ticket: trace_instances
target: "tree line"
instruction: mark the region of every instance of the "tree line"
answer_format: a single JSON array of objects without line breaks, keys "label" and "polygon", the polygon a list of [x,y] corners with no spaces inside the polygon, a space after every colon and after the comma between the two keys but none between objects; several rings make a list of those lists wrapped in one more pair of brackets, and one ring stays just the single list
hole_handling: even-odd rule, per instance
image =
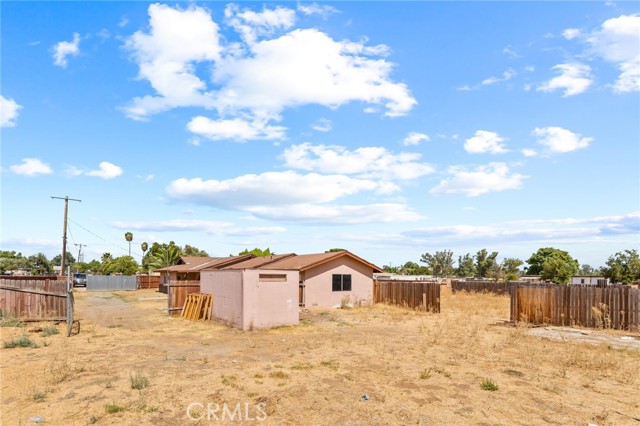
[{"label": "tree line", "polygon": [[566,251],[551,247],[539,248],[525,261],[515,258],[506,258],[499,262],[497,260],[499,253],[495,251],[490,252],[484,248],[474,254],[468,253],[459,256],[454,261],[454,253],[450,250],[445,250],[422,254],[419,261],[426,266],[422,266],[411,260],[400,266],[384,265],[384,271],[404,275],[430,275],[446,278],[451,277],[492,279],[498,281],[519,279],[522,275],[532,275],[561,284],[567,284],[574,275],[590,275],[608,277],[611,282],[627,284],[640,280],[640,257],[637,249],[626,250],[610,255],[604,266],[596,269],[587,264],[581,264]]}]

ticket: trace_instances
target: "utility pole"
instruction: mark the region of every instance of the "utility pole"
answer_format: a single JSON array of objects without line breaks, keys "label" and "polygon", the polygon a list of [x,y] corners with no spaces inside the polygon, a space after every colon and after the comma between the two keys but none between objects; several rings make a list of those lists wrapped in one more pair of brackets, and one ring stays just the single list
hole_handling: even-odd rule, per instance
[{"label": "utility pole", "polygon": [[66,272],[64,270],[65,266],[67,238],[67,228],[68,206],[68,200],[80,202],[82,200],[69,198],[68,196],[63,197],[59,197],[51,196],[52,199],[60,199],[65,201],[64,218],[63,238],[63,242],[61,262],[61,270],[60,274],[62,275]]},{"label": "utility pole", "polygon": [[79,247],[78,252],[78,262],[83,262],[81,251],[82,251],[82,247],[86,247],[87,246],[86,244],[78,243],[74,243],[75,246]]}]

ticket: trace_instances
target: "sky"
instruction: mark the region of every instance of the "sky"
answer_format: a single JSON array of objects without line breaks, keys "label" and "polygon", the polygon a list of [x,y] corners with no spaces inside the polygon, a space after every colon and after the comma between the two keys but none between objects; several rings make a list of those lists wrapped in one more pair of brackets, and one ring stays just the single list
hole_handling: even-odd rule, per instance
[{"label": "sky", "polygon": [[110,251],[115,257],[129,253],[124,232],[133,232],[132,254],[139,262],[142,242],[189,244],[220,257],[248,248],[269,248],[276,253],[313,253],[343,247],[379,266],[418,262],[422,253],[451,249],[456,257],[485,248],[504,257],[527,258],[541,246],[566,250],[581,263],[599,267],[615,252],[640,247],[640,4],[636,2],[236,2],[0,2],[1,249],[52,257],[61,252],[64,202],[51,196],[81,199],[69,203],[68,246],[75,256],[80,243],[87,261]]}]

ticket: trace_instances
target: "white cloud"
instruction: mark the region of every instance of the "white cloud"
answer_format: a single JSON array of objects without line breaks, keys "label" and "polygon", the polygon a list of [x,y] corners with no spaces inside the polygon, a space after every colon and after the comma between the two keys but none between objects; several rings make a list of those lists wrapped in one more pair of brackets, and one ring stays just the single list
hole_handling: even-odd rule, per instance
[{"label": "white cloud", "polygon": [[550,92],[560,89],[564,90],[563,97],[580,94],[586,91],[593,82],[591,75],[591,68],[585,64],[575,62],[556,65],[552,68],[561,74],[537,86],[537,91]]},{"label": "white cloud", "polygon": [[582,137],[581,135],[560,127],[552,127],[539,128],[535,128],[533,133],[538,139],[538,143],[546,147],[550,153],[566,153],[585,148],[593,141],[593,138],[587,137]]},{"label": "white cloud", "polygon": [[510,44],[504,48],[503,49],[503,53],[511,57],[516,58],[521,57],[515,51]]},{"label": "white cloud", "polygon": [[[226,20],[241,36],[243,42],[230,42],[224,47],[219,44],[218,27],[207,10],[193,5],[184,11],[164,5],[154,4],[149,6],[150,30],[137,32],[125,42],[140,68],[139,78],[149,81],[156,93],[134,99],[125,109],[128,116],[135,119],[144,119],[151,115],[177,107],[193,106],[217,110],[218,117],[209,119],[208,126],[214,128],[207,137],[214,139],[226,138],[243,139],[247,136],[261,138],[282,137],[285,129],[269,124],[280,120],[283,109],[309,104],[316,104],[334,108],[346,103],[356,101],[385,107],[387,117],[407,114],[416,103],[405,84],[393,82],[390,76],[395,65],[379,57],[388,55],[389,49],[385,45],[369,46],[365,42],[337,41],[317,29],[297,29],[278,35],[274,33],[290,30],[295,21],[295,10],[280,7],[254,12],[231,4],[226,11]],[[211,83],[196,76],[195,63],[210,65],[212,70]],[[227,129],[239,125],[241,130]],[[261,131],[256,131],[256,123],[260,124]]]},{"label": "white cloud", "polygon": [[151,4],[148,9],[150,20],[150,32],[138,31],[126,40],[126,46],[132,53],[133,57],[139,66],[139,78],[148,80],[159,96],[147,96],[135,98],[124,110],[130,118],[143,119],[149,115],[181,106],[213,107],[214,103],[211,95],[205,92],[206,85],[195,73],[194,64],[205,61],[212,61],[219,58],[220,52],[218,26],[205,9],[192,5],[185,10],[171,8],[167,5]]},{"label": "white cloud", "polygon": [[613,86],[615,92],[627,92],[640,91],[640,14],[633,15],[624,15],[604,21],[600,29],[593,31],[587,39],[594,53],[606,60],[617,65],[621,73]]},{"label": "white cloud", "polygon": [[73,33],[73,41],[70,42],[66,41],[62,41],[55,44],[52,48],[53,56],[55,65],[65,68],[67,65],[67,56],[77,56],[80,51],[79,47],[80,39],[80,35],[77,33]]},{"label": "white cloud", "polygon": [[465,150],[469,153],[478,154],[484,153],[499,154],[508,152],[504,144],[507,139],[494,132],[482,130],[477,130],[474,136],[466,140],[464,146]]},{"label": "white cloud", "polygon": [[403,140],[402,142],[404,146],[408,146],[417,145],[422,141],[430,141],[430,137],[426,134],[417,132],[410,132]]},{"label": "white cloud", "polygon": [[236,226],[230,222],[199,220],[172,219],[170,220],[145,222],[132,222],[114,221],[110,224],[118,229],[134,230],[146,232],[205,232],[211,235],[220,236],[247,236],[270,235],[286,232],[286,228],[280,226],[266,227],[248,227],[244,228]]},{"label": "white cloud", "polygon": [[286,149],[282,156],[285,162],[285,166],[306,171],[313,171],[322,173],[353,174],[363,178],[372,178],[384,180],[410,180],[435,172],[434,167],[428,164],[418,162],[422,155],[416,153],[406,153],[394,154],[382,147],[361,147],[349,152],[345,147],[337,146],[313,145],[309,143],[304,143],[299,145],[294,145]]},{"label": "white cloud", "polygon": [[315,130],[321,132],[328,132],[332,130],[332,124],[330,120],[326,119],[320,119],[313,123],[311,127]]},{"label": "white cloud", "polygon": [[23,158],[21,164],[13,165],[9,167],[10,171],[16,174],[26,176],[34,176],[42,174],[50,174],[54,172],[47,164],[43,163],[40,159],[34,158]]},{"label": "white cloud", "polygon": [[69,176],[74,177],[83,175],[97,177],[104,179],[112,179],[122,174],[123,170],[118,166],[109,162],[101,162],[98,169],[92,170],[88,170],[74,166],[67,166],[65,173]]},{"label": "white cloud", "polygon": [[325,225],[347,225],[369,223],[385,223],[415,221],[425,218],[403,204],[389,203],[361,205],[314,205],[312,209],[307,205],[302,204],[283,207],[277,206],[271,206],[255,207],[248,209],[257,218],[272,220],[284,220],[289,222]]},{"label": "white cloud", "polygon": [[626,215],[587,218],[581,219],[567,218],[559,219],[510,221],[482,226],[458,225],[421,228],[403,233],[403,235],[419,239],[430,239],[437,238],[441,242],[455,242],[460,241],[466,244],[472,242],[501,241],[518,243],[535,241],[546,242],[588,241],[592,244],[602,237],[618,235],[636,235],[640,229],[640,212],[633,212]]},{"label": "white cloud", "polygon": [[582,34],[580,30],[578,29],[572,28],[568,28],[570,29],[565,29],[562,34],[565,39],[570,40],[581,36]]},{"label": "white cloud", "polygon": [[291,171],[243,175],[229,180],[204,180],[200,178],[187,179],[183,178],[175,180],[166,188],[166,192],[169,197],[176,200],[233,209],[244,209],[251,207],[270,205],[275,206],[300,204],[304,203],[317,204],[331,202],[342,197],[368,191],[383,194],[395,193],[400,189],[394,184],[363,179],[357,179],[339,175],[301,174]]},{"label": "white cloud", "polygon": [[276,126],[268,125],[266,120],[255,119],[250,122],[242,118],[225,119],[213,120],[203,116],[196,116],[188,123],[187,128],[191,132],[211,140],[223,140],[227,139],[241,141],[260,139],[285,139],[286,128],[282,126]]},{"label": "white cloud", "polygon": [[491,85],[510,80],[512,78],[518,74],[514,71],[512,70],[508,70],[504,72],[502,77],[490,77],[486,79],[481,82],[481,85]]},{"label": "white cloud", "polygon": [[534,157],[538,155],[537,150],[527,148],[522,150],[522,154],[526,157]]},{"label": "white cloud", "polygon": [[451,177],[447,179],[442,180],[437,186],[430,190],[430,193],[435,195],[442,194],[463,194],[469,196],[476,196],[491,192],[498,192],[510,189],[517,189],[521,188],[524,180],[527,176],[511,172],[506,164],[497,162],[486,165],[477,167],[473,170],[469,170],[463,166],[453,166],[449,168],[448,172]]},{"label": "white cloud", "polygon": [[12,99],[8,99],[0,95],[0,127],[13,127],[16,125],[16,121],[19,114],[19,110],[22,109],[22,106],[18,104]]},{"label": "white cloud", "polygon": [[225,16],[227,24],[236,30],[247,44],[252,45],[256,43],[258,37],[273,34],[278,30],[287,29],[294,25],[296,18],[295,11],[291,9],[279,6],[273,9],[264,8],[262,12],[255,12],[249,9],[240,10],[239,6],[234,4],[228,4],[225,10]]},{"label": "white cloud", "polygon": [[329,15],[334,14],[340,12],[335,8],[328,5],[319,5],[316,3],[298,3],[297,10],[305,15],[319,15],[326,19]]}]

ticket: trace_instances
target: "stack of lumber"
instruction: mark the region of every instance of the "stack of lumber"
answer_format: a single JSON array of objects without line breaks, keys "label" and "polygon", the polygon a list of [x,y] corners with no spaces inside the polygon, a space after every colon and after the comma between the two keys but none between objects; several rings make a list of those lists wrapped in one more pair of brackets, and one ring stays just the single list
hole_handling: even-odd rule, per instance
[{"label": "stack of lumber", "polygon": [[213,301],[213,296],[209,294],[195,293],[187,294],[181,317],[192,320],[210,320],[211,318]]}]

